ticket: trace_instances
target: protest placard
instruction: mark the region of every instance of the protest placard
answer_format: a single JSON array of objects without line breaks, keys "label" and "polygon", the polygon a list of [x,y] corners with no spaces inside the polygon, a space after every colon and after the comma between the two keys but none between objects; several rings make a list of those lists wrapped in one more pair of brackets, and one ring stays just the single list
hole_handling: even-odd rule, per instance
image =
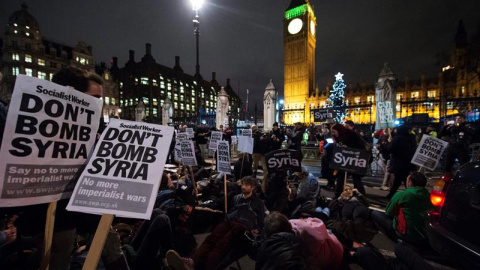
[{"label": "protest placard", "polygon": [[181,141],[176,141],[174,149],[175,153],[174,154],[174,160],[178,162],[182,162],[182,158],[181,145]]},{"label": "protest placard", "polygon": [[217,148],[217,143],[222,140],[222,137],[223,133],[219,131],[212,131],[209,145],[209,149],[212,150],[216,150]]},{"label": "protest placard", "polygon": [[274,173],[277,169],[282,169],[294,171],[301,171],[301,165],[302,155],[301,151],[288,149],[281,149],[279,150],[271,151],[265,155],[267,165],[267,169],[269,174]]},{"label": "protest placard", "polygon": [[329,119],[333,119],[334,117],[334,113],[332,109],[324,108],[326,109],[313,109],[312,111],[314,118],[314,122],[324,122],[328,120]]},{"label": "protest placard", "polygon": [[244,152],[252,154],[253,152],[253,138],[245,136],[238,136],[238,144],[237,151]]},{"label": "protest placard", "polygon": [[52,202],[64,198],[69,198],[73,190],[79,172],[90,153],[96,138],[102,106],[101,100],[64,86],[47,81],[24,75],[18,75],[16,81],[9,108],[0,154],[0,203],[3,207],[27,205]]},{"label": "protest placard", "polygon": [[252,130],[250,129],[242,129],[241,132],[241,136],[253,137],[252,136]]},{"label": "protest placard", "polygon": [[149,219],[151,215],[169,148],[164,146],[170,144],[174,131],[173,127],[116,119],[112,119],[102,135],[89,162],[78,181],[66,210],[90,213],[102,213],[132,218]]},{"label": "protest placard", "polygon": [[186,128],[186,133],[187,133],[189,138],[194,138],[194,132],[193,128]]},{"label": "protest placard", "polygon": [[180,141],[184,140],[188,140],[189,138],[189,134],[186,132],[180,132],[182,133],[177,133],[176,138],[176,140]]},{"label": "protest placard", "polygon": [[220,174],[220,172],[228,174],[231,174],[230,156],[229,151],[229,143],[226,141],[220,141],[218,142],[217,153],[217,170]]},{"label": "protest placard", "polygon": [[197,166],[197,161],[195,155],[195,151],[193,141],[182,141],[180,144],[182,161],[183,165],[188,166]]},{"label": "protest placard", "polygon": [[386,100],[384,101],[377,101],[376,103],[376,107],[378,111],[377,114],[380,128],[390,128],[395,126],[395,121],[394,108],[392,102],[393,101]]},{"label": "protest placard", "polygon": [[370,152],[365,150],[349,148],[341,147],[334,147],[333,152],[333,157],[330,164],[330,168],[358,174],[362,175],[366,175],[368,171],[368,166],[369,166],[368,162],[370,157]]},{"label": "protest placard", "polygon": [[231,140],[232,145],[236,145],[238,141],[237,138],[237,136],[233,136],[231,137],[232,141]]},{"label": "protest placard", "polygon": [[415,153],[412,159],[411,163],[428,169],[433,171],[436,167],[441,157],[443,152],[448,145],[448,143],[440,139],[429,136],[430,135],[423,134]]}]

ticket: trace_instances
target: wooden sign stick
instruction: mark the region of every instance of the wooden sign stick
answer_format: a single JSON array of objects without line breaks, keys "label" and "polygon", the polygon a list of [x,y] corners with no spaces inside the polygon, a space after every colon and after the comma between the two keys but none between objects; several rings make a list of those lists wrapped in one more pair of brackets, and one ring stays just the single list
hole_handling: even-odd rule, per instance
[{"label": "wooden sign stick", "polygon": [[343,183],[344,189],[347,183],[348,172],[345,172],[344,181],[344,185]]},{"label": "wooden sign stick", "polygon": [[51,247],[53,238],[55,218],[55,214],[57,205],[56,201],[50,203],[48,209],[47,208],[46,221],[44,235],[43,255],[41,263],[41,270],[48,270],[49,268],[51,253]]},{"label": "wooden sign stick", "polygon": [[224,174],[224,195],[225,211],[225,215],[226,217],[228,212],[227,203],[227,174]]},{"label": "wooden sign stick", "polygon": [[83,266],[82,270],[93,270],[97,269],[98,264],[103,248],[113,220],[114,216],[113,214],[103,214],[100,221],[98,226],[85,262]]}]

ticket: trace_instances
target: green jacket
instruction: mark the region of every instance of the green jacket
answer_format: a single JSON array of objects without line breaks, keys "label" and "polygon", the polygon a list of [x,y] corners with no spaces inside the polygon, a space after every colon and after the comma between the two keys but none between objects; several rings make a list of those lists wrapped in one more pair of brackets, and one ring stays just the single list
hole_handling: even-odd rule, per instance
[{"label": "green jacket", "polygon": [[433,207],[430,201],[430,194],[426,188],[422,187],[409,187],[405,191],[396,193],[386,207],[386,214],[393,219],[393,225],[398,237],[416,242],[423,242],[427,240],[425,219],[427,210]]}]

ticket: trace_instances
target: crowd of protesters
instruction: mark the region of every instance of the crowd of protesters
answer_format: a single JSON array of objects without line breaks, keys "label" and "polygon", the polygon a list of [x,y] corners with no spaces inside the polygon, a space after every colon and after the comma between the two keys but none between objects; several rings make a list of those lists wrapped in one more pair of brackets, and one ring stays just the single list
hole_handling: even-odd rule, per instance
[{"label": "crowd of protesters", "polygon": [[[102,254],[100,269],[223,269],[246,254],[256,261],[255,269],[348,269],[348,264],[354,262],[366,269],[434,269],[416,253],[428,245],[423,217],[431,206],[425,178],[410,162],[419,139],[415,130],[405,125],[375,133],[377,144],[373,145],[370,137],[357,132],[353,121],[342,123],[328,123],[315,127],[297,123],[292,128],[281,128],[276,122],[271,131],[263,131],[252,125],[253,153],[236,153],[237,160],[232,161],[232,171],[224,179],[208,161],[212,156],[208,149],[208,142],[211,132],[218,130],[201,125],[196,128],[194,138],[198,166],[185,166],[174,159],[174,147],[170,147],[169,169],[164,169],[151,218],[147,220],[116,218],[109,232]],[[44,227],[47,204],[12,208],[0,208],[3,226],[0,235],[0,269],[38,269],[43,252]],[[96,215],[82,214],[65,211],[66,199],[58,202],[55,222],[50,269],[81,269],[100,218]],[[389,190],[386,212],[371,211],[361,174],[351,174],[353,186],[343,184],[345,171],[330,169],[330,163],[334,146],[371,151],[375,146],[385,167],[385,177],[382,189]],[[323,178],[327,179],[326,189],[336,191],[333,198],[323,197],[318,179],[303,166],[297,172],[280,166],[268,174],[266,153],[283,149],[298,151],[312,143],[319,148]],[[462,163],[467,162],[466,151],[476,131],[464,122],[466,117],[459,115],[453,125],[446,125],[437,133],[431,125],[425,131],[430,135],[448,139],[450,144],[447,150],[445,170],[451,170],[456,157]],[[66,68],[53,77],[53,81],[95,96],[101,96],[102,79],[75,68]],[[395,253],[399,260],[389,263],[369,243],[379,230],[396,243]],[[219,127],[224,139],[232,145],[233,131],[227,125]],[[198,246],[194,234],[209,232],[206,239]],[[185,132],[186,125],[179,125],[176,132]],[[0,115],[6,116],[6,110],[2,105]],[[406,186],[404,191],[397,192],[402,183]]]}]

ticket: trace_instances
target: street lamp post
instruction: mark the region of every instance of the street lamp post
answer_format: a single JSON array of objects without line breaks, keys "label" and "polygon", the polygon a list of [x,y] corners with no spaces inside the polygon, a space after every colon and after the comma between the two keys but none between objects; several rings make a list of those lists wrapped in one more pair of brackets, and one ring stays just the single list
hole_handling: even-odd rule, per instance
[{"label": "street lamp post", "polygon": [[195,97],[198,117],[197,118],[197,124],[201,124],[201,96],[200,92],[201,88],[200,84],[202,80],[202,76],[200,75],[199,54],[199,24],[200,26],[199,17],[199,11],[203,4],[204,0],[191,0],[193,11],[195,12],[195,16],[193,20],[194,28],[194,33],[196,41],[196,58],[195,75],[194,75],[196,82],[195,93]]}]

